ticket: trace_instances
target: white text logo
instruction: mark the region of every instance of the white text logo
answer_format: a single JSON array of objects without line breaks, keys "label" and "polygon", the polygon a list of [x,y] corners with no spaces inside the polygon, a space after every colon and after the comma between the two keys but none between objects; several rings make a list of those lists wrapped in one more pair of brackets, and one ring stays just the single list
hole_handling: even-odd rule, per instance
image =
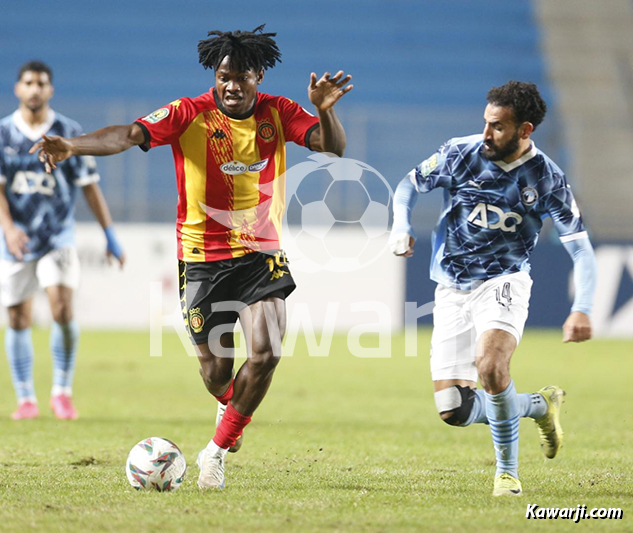
[{"label": "white text logo", "polygon": [[[519,214],[512,212],[507,213],[495,206],[483,203],[479,203],[473,210],[468,217],[467,221],[486,229],[500,229],[505,232],[515,232],[518,225],[522,222],[522,218]],[[491,213],[497,217],[497,221],[489,221],[487,213]]]},{"label": "white text logo", "polygon": [[18,171],[15,175],[11,187],[11,191],[17,194],[32,194],[39,193],[48,196],[53,196],[56,183],[55,179],[53,175],[44,173],[38,173],[31,171]]}]

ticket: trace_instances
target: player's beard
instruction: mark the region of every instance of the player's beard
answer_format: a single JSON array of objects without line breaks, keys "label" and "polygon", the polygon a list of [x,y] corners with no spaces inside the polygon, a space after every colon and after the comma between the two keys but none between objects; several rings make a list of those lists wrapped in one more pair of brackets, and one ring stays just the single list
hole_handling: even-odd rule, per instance
[{"label": "player's beard", "polygon": [[520,140],[519,131],[517,130],[514,135],[504,146],[500,147],[491,142],[487,142],[490,148],[486,147],[486,142],[482,147],[482,155],[487,159],[491,161],[499,161],[505,159],[516,152],[519,148]]},{"label": "player's beard", "polygon": [[27,108],[30,111],[35,114],[42,110],[45,104],[44,100],[38,99],[32,99],[34,100],[27,101],[25,104]]}]

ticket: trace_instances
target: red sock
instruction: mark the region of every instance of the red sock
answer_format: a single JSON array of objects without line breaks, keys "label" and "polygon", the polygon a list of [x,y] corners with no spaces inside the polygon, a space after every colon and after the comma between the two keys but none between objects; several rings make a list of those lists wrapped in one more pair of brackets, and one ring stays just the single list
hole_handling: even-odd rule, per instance
[{"label": "red sock", "polygon": [[233,395],[234,388],[233,387],[234,379],[232,379],[230,384],[228,388],[225,392],[225,393],[220,396],[215,396],[215,397],[218,401],[224,405],[227,405],[228,403],[231,399]]},{"label": "red sock", "polygon": [[223,418],[216,430],[213,440],[217,446],[224,449],[229,448],[234,445],[239,436],[241,435],[245,426],[251,421],[251,417],[242,415],[234,409],[231,403],[229,403]]}]

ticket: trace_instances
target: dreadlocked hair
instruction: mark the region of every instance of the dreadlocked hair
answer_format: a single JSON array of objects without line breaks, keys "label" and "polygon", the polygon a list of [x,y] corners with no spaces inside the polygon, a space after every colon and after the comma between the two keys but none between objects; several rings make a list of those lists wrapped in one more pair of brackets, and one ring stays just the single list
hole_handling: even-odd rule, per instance
[{"label": "dreadlocked hair", "polygon": [[224,32],[216,30],[208,32],[209,39],[198,41],[199,62],[205,69],[212,68],[216,71],[225,57],[229,56],[229,69],[244,72],[250,69],[257,71],[274,67],[277,62],[281,62],[281,54],[274,38],[277,33],[263,33],[265,23],[251,31],[244,31]]}]

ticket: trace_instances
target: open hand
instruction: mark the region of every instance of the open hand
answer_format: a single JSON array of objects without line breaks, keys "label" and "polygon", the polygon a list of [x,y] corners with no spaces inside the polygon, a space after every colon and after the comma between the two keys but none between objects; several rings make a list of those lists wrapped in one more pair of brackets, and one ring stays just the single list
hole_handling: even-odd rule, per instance
[{"label": "open hand", "polygon": [[57,136],[49,136],[43,135],[41,140],[31,147],[29,153],[33,154],[39,150],[39,160],[45,164],[46,172],[51,173],[53,169],[57,168],[56,164],[72,156],[72,146],[68,140],[63,137]]},{"label": "open hand", "polygon": [[320,111],[326,111],[333,107],[336,102],[353,88],[352,84],[347,85],[353,76],[349,75],[343,77],[344,72],[340,70],[332,77],[329,72],[324,73],[322,77],[317,81],[317,77],[316,73],[312,72],[308,89],[308,95],[311,103]]},{"label": "open hand", "polygon": [[24,231],[16,226],[13,227],[5,231],[5,238],[9,252],[20,261],[22,261],[25,253],[28,252],[28,246],[29,238]]},{"label": "open hand", "polygon": [[106,249],[106,258],[109,265],[112,265],[114,261],[118,262],[120,269],[123,269],[124,265],[125,265],[126,259],[125,253],[121,250],[118,255],[109,249]]}]

